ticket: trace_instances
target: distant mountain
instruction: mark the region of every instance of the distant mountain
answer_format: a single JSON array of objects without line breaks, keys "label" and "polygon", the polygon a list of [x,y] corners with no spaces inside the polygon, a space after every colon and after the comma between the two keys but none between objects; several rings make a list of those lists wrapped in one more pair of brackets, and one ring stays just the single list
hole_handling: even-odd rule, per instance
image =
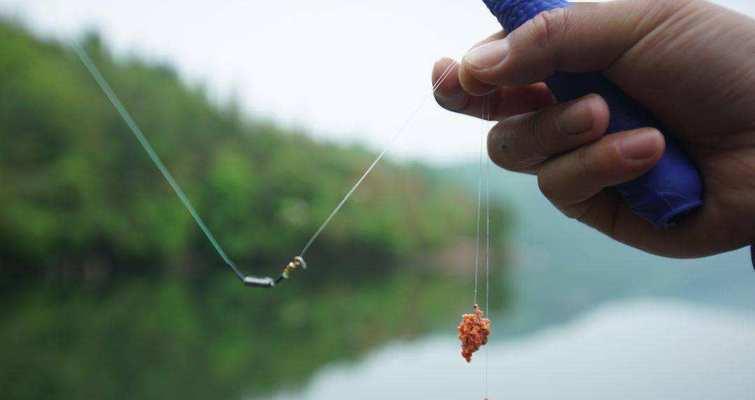
[{"label": "distant mountain", "polygon": [[[606,302],[624,298],[649,297],[667,297],[728,307],[734,307],[755,313],[755,277],[747,249],[698,260],[672,260],[650,255],[613,241],[596,231],[560,214],[539,192],[535,177],[507,172],[495,168],[491,175],[491,193],[500,204],[508,208],[507,221],[514,221],[507,229],[510,239],[507,283],[513,290],[512,307],[506,314],[505,329],[510,333],[520,333],[572,318],[578,314]],[[444,173],[457,179],[477,191],[478,164],[468,164],[448,168]]]}]

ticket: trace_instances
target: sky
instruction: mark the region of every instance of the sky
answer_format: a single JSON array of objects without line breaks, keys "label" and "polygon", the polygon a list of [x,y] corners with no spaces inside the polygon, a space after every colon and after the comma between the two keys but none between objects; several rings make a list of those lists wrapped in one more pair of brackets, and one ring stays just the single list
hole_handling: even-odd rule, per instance
[{"label": "sky", "polygon": [[[379,150],[421,104],[421,109],[390,152],[393,157],[410,158],[440,164],[477,158],[481,136],[490,124],[441,111],[430,98],[430,73],[433,62],[444,55],[459,58],[474,42],[500,29],[480,0],[298,0],[250,1],[131,0],[127,1],[77,0],[0,0],[0,14],[19,18],[41,34],[69,38],[86,29],[97,29],[119,55],[137,54],[148,59],[173,65],[188,82],[205,85],[218,102],[235,96],[249,114],[273,119],[283,124],[303,128],[317,138],[351,143],[360,142]],[[721,4],[755,16],[755,3],[751,0],[720,0]]]}]

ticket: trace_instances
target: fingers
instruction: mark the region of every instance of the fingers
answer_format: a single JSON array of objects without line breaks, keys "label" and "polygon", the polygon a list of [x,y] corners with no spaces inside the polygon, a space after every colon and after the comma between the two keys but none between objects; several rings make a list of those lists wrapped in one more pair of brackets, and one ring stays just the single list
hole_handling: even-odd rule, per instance
[{"label": "fingers", "polygon": [[476,43],[471,47],[474,48],[487,43],[505,38],[507,35],[507,33],[503,31],[499,31]]},{"label": "fingers", "polygon": [[699,215],[692,216],[682,223],[686,224],[692,222],[687,229],[658,230],[648,221],[634,214],[617,192],[604,190],[587,200],[569,208],[566,213],[570,216],[618,241],[651,253],[674,257],[690,257],[690,243],[695,243],[692,252],[699,251],[701,256],[707,254],[705,248],[712,241],[706,240],[701,243],[696,243],[700,239],[695,239],[695,235],[690,233],[700,231],[694,225],[699,223]]},{"label": "fingers", "polygon": [[538,173],[538,183],[543,194],[557,207],[570,217],[581,218],[586,211],[587,202],[606,188],[635,179],[651,169],[661,157],[665,147],[664,139],[660,132],[650,127],[636,130],[608,135],[596,142],[551,160],[543,164]]},{"label": "fingers", "polygon": [[469,93],[476,94],[490,85],[519,86],[541,81],[552,75],[554,71],[581,72],[605,70],[647,34],[684,1],[676,2],[649,0],[639,0],[575,5],[569,8],[552,10],[539,15],[505,37],[488,42],[471,50],[464,58],[460,72],[460,82]]},{"label": "fingers", "polygon": [[510,116],[530,112],[555,103],[555,99],[546,85],[541,83],[521,87],[501,88],[497,89],[483,97],[470,95],[462,87],[458,78],[459,64],[451,59],[446,58],[436,62],[433,69],[432,80],[435,85],[444,72],[450,67],[452,68],[446,78],[441,82],[434,94],[438,104],[448,110],[480,118],[484,115],[487,119],[496,120]]},{"label": "fingers", "polygon": [[591,95],[574,101],[549,107],[537,112],[516,116],[503,120],[492,129],[488,137],[488,151],[491,159],[498,165],[509,170],[521,172],[535,172],[543,162],[552,157],[598,140],[607,130],[609,122],[609,112],[607,104],[600,96]]},{"label": "fingers", "polygon": [[[443,58],[435,63],[433,67],[432,76],[433,87],[437,87],[434,93],[435,98],[439,105],[451,111],[455,111],[460,112],[465,109],[470,101],[472,96],[468,95],[461,87],[458,80],[459,64],[455,61],[449,58]],[[448,74],[443,78],[443,74],[448,70]],[[439,82],[442,77],[443,81]]]},{"label": "fingers", "polygon": [[[485,83],[478,80],[473,81],[468,84],[472,85],[470,93],[473,93],[479,96],[485,94],[492,92],[496,87],[496,85]],[[474,44],[470,50],[471,50],[489,43],[505,38],[507,34],[502,31],[492,35],[481,41]]]}]

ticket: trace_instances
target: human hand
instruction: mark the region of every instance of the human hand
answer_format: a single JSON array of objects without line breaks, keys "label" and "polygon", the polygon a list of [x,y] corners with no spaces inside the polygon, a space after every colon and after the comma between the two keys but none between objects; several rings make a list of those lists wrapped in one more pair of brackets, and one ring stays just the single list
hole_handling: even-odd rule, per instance
[{"label": "human hand", "polygon": [[[499,32],[475,46],[459,64],[447,58],[435,63],[433,82],[452,62],[455,69],[435,93],[439,104],[450,110],[482,118],[487,103],[491,119],[500,121],[489,133],[488,150],[492,161],[508,170],[537,174],[540,188],[547,198],[566,215],[577,219],[628,245],[656,254],[673,257],[701,257],[739,248],[755,241],[755,20],[700,0],[623,0],[597,4],[580,4],[544,13],[509,34]],[[700,170],[705,184],[704,206],[669,230],[659,230],[633,213],[610,187],[635,179],[651,169],[661,157],[665,144],[662,134],[651,128],[605,135],[609,118],[609,108],[597,94],[558,105],[543,81],[556,71],[575,72],[600,71],[659,118],[675,135]]]}]

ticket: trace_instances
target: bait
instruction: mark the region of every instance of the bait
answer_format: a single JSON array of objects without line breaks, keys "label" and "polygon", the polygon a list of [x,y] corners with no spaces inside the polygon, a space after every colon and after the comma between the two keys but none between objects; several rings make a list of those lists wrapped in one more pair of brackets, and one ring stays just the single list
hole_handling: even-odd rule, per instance
[{"label": "bait", "polygon": [[473,313],[465,314],[462,316],[462,320],[458,326],[459,337],[462,349],[461,354],[464,359],[469,363],[472,359],[472,355],[483,346],[487,344],[491,329],[491,319],[485,318],[484,313],[479,306],[475,304]]}]

